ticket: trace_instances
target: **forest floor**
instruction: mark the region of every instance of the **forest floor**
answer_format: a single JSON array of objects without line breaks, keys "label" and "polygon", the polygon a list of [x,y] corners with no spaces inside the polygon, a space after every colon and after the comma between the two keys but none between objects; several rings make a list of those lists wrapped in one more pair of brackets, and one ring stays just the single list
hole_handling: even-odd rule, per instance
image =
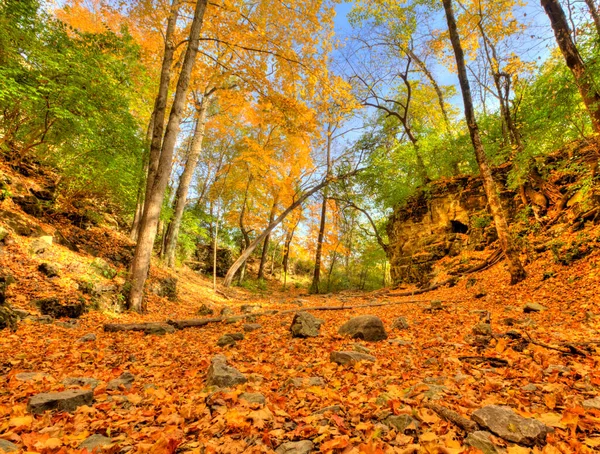
[{"label": "forest floor", "polygon": [[[31,253],[38,238],[10,234],[11,241],[0,248],[0,267],[17,281],[6,291],[9,304],[32,315],[19,322],[17,331],[2,330],[0,341],[0,449],[50,453],[83,452],[86,445],[110,453],[217,452],[221,453],[308,452],[306,445],[283,443],[310,440],[315,453],[446,453],[481,452],[465,443],[467,432],[453,421],[440,417],[440,406],[468,419],[477,410],[490,405],[510,406],[516,415],[537,420],[553,430],[543,439],[515,444],[500,436],[492,436],[483,452],[534,453],[591,453],[600,450],[600,299],[599,294],[600,250],[567,266],[555,263],[549,250],[527,265],[528,280],[512,287],[503,262],[460,281],[456,285],[415,296],[403,296],[405,289],[309,296],[297,288],[282,293],[274,283],[264,296],[238,288],[213,291],[211,281],[183,267],[174,273],[153,267],[146,314],[120,313],[107,304],[72,321],[41,319],[31,301],[50,296],[69,301],[81,297],[83,277],[109,289],[122,283],[124,267],[116,268],[116,275],[97,273],[98,264],[88,252],[75,252],[55,243],[40,253]],[[104,332],[104,324],[196,319],[203,304],[218,313],[227,306],[234,315],[263,314],[230,323],[220,322],[160,335],[126,331]],[[71,412],[51,411],[32,415],[27,404],[36,394],[69,390],[69,378],[92,378],[93,400]],[[384,340],[370,342],[341,336],[337,330],[352,317],[366,314],[380,317],[389,336]],[[207,373],[213,358],[221,353],[248,381],[225,389],[207,386]],[[317,337],[293,338],[289,332],[295,312],[325,306],[345,309],[311,311],[324,322]],[[94,226],[87,234],[101,255],[108,256],[128,241],[112,229]],[[152,290],[161,277],[178,276],[178,301],[157,296]],[[333,351],[367,352],[376,359],[341,366],[330,360]],[[224,334],[243,332],[244,339],[222,347],[216,344]],[[58,276],[49,278],[38,270],[41,262],[58,266]],[[56,236],[55,225],[35,220],[45,232]],[[544,305],[540,312],[523,312],[528,302]],[[507,430],[521,433],[521,419],[513,420]],[[252,331],[244,331],[249,321],[261,325]],[[133,375],[121,382],[115,382],[125,371]],[[490,321],[491,332],[481,328],[481,321]],[[403,317],[406,325],[393,327],[398,317]],[[0,208],[17,210],[8,200]],[[390,303],[351,309],[347,306]],[[598,228],[587,233],[598,236]]]}]

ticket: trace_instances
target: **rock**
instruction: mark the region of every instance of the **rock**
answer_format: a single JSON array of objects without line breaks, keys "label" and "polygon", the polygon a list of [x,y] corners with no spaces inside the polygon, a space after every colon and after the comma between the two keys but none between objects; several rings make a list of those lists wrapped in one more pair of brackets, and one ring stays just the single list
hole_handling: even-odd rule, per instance
[{"label": "rock", "polygon": [[117,272],[107,261],[99,257],[97,257],[92,261],[91,266],[96,273],[97,274],[107,279],[112,279],[116,276]]},{"label": "rock", "polygon": [[324,387],[326,382],[320,377],[309,377],[307,378],[295,378],[291,379],[292,385],[297,388],[310,387],[316,386],[317,387]]},{"label": "rock", "polygon": [[50,316],[54,318],[78,318],[85,312],[86,308],[85,301],[81,300],[63,303],[58,300],[58,298],[51,297],[37,300],[33,303],[38,306],[42,314]]},{"label": "rock", "polygon": [[[415,432],[419,425],[419,423],[409,415],[405,414],[401,415],[393,415],[388,417],[383,421],[388,427],[393,428],[400,433],[411,432]],[[412,425],[412,427],[408,427]]]},{"label": "rock", "polygon": [[546,307],[538,303],[527,303],[523,309],[523,312],[526,313],[537,312],[546,311],[547,309]]},{"label": "rock", "polygon": [[0,439],[0,452],[4,452],[6,453],[13,452],[17,452],[19,449],[17,445],[6,440]]},{"label": "rock", "polygon": [[471,418],[483,428],[504,439],[510,441],[520,444],[531,446],[538,444],[545,444],[546,435],[552,430],[548,426],[532,418],[525,418],[516,414],[510,407],[494,405],[490,405],[477,410],[473,413]]},{"label": "rock", "polygon": [[443,310],[444,309],[443,304],[441,300],[432,300],[430,303],[430,308],[429,306],[428,310],[433,311]]},{"label": "rock", "polygon": [[593,409],[594,410],[600,410],[600,397],[594,397],[596,398],[586,400],[582,402],[582,406],[587,410]]},{"label": "rock", "polygon": [[251,313],[256,311],[261,307],[254,305],[245,304],[240,306],[240,312],[244,314],[245,314]]},{"label": "rock", "polygon": [[204,316],[209,316],[214,314],[214,310],[205,304],[201,304],[203,305],[198,309],[197,314],[197,315]]},{"label": "rock", "polygon": [[101,448],[112,444],[111,438],[104,436],[100,434],[94,434],[85,439],[77,448],[81,450],[86,449],[91,453],[95,449],[98,451],[101,451],[96,448]]},{"label": "rock", "polygon": [[7,230],[0,226],[0,242],[4,242],[4,240],[8,237],[9,233]]},{"label": "rock", "polygon": [[235,386],[247,382],[247,378],[243,374],[233,367],[227,365],[227,358],[223,355],[216,355],[212,360],[211,366],[209,367],[207,375],[207,386],[216,386],[226,388]]},{"label": "rock", "polygon": [[125,370],[119,377],[108,382],[106,389],[110,391],[117,390],[122,386],[126,389],[130,389],[132,384],[135,380],[135,376],[129,372]]},{"label": "rock", "polygon": [[56,322],[56,325],[64,328],[71,329],[75,328],[79,325],[78,324],[76,320],[69,320],[65,321],[62,321]]},{"label": "rock", "polygon": [[491,336],[492,334],[492,329],[490,324],[481,322],[483,323],[478,323],[472,328],[472,332],[477,335],[487,336]]},{"label": "rock", "polygon": [[264,395],[260,393],[243,393],[239,395],[239,399],[244,400],[250,403],[255,403],[263,405],[267,402]]},{"label": "rock", "polygon": [[565,366],[559,365],[549,365],[544,371],[545,376],[546,375],[553,375],[551,374],[556,373],[559,375],[566,375],[570,374],[571,370],[570,368]]},{"label": "rock", "polygon": [[19,320],[23,320],[30,316],[30,314],[28,311],[21,309],[13,308],[13,313],[17,316]]},{"label": "rock", "polygon": [[32,254],[37,255],[42,254],[48,250],[53,244],[53,240],[52,236],[42,236],[30,242],[29,250]]},{"label": "rock", "polygon": [[68,391],[37,394],[29,399],[27,407],[28,411],[35,414],[40,414],[48,410],[54,410],[72,412],[76,410],[79,406],[86,405],[91,405],[93,401],[93,391],[89,390],[68,390]]},{"label": "rock", "polygon": [[362,339],[366,341],[378,341],[387,339],[387,334],[380,318],[372,315],[365,315],[352,318],[341,327],[338,332],[343,335],[348,335],[354,338]]},{"label": "rock", "polygon": [[44,274],[48,277],[50,278],[59,276],[59,267],[56,265],[48,263],[41,263],[38,267],[38,271],[39,271]]},{"label": "rock", "polygon": [[175,277],[165,277],[167,278],[160,279],[159,282],[158,296],[166,298],[170,301],[177,301],[177,287],[178,279]]},{"label": "rock", "polygon": [[41,315],[43,316],[35,317],[30,317],[31,320],[42,324],[51,324],[55,321],[54,320],[51,316],[47,315]]},{"label": "rock", "polygon": [[320,328],[324,321],[307,312],[302,311],[295,314],[290,329],[293,338],[297,338],[318,337]]},{"label": "rock", "polygon": [[96,341],[97,337],[96,334],[92,333],[88,333],[81,337],[78,341],[81,342],[91,342]]},{"label": "rock", "polygon": [[492,434],[486,431],[476,431],[469,434],[465,440],[465,444],[474,448],[481,450],[485,454],[498,454],[507,452],[502,448],[497,446],[492,442],[490,438]]},{"label": "rock", "polygon": [[352,347],[354,351],[362,353],[369,354],[371,353],[371,350],[364,346],[359,344],[353,344]]},{"label": "rock", "polygon": [[148,335],[163,335],[173,333],[175,332],[175,328],[173,326],[166,323],[152,323],[147,325],[144,329],[144,333]]},{"label": "rock", "polygon": [[353,364],[362,361],[368,361],[375,362],[376,358],[373,356],[367,354],[356,352],[341,351],[339,352],[333,351],[330,355],[330,359],[331,361],[341,365]]},{"label": "rock", "polygon": [[394,321],[392,325],[392,329],[405,330],[409,328],[409,325],[407,321],[404,317],[399,317],[394,320]]},{"label": "rock", "polygon": [[245,320],[246,320],[250,317],[244,316],[233,316],[225,319],[225,323],[230,324],[236,323]]},{"label": "rock", "polygon": [[7,328],[13,331],[16,331],[17,327],[18,316],[14,312],[10,307],[6,305],[0,304],[0,330]]},{"label": "rock", "polygon": [[533,384],[529,384],[522,386],[520,389],[526,392],[533,392],[537,391],[538,388],[537,385]]},{"label": "rock", "polygon": [[293,301],[289,304],[293,304],[298,306],[301,307],[308,303],[309,303],[309,301],[304,299],[297,299]]},{"label": "rock", "polygon": [[96,388],[100,382],[99,380],[94,378],[88,377],[66,377],[62,382],[63,385],[67,387],[76,387],[80,388],[89,386],[92,390]]},{"label": "rock", "polygon": [[407,340],[401,339],[390,339],[392,340],[388,340],[388,343],[396,345],[404,346],[408,346],[413,344],[413,342]]},{"label": "rock", "polygon": [[310,454],[313,450],[314,445],[312,441],[308,440],[302,440],[304,441],[293,442],[289,442],[281,444],[275,451],[278,454]]},{"label": "rock", "polygon": [[262,327],[260,324],[256,323],[250,323],[248,324],[244,324],[243,328],[245,332],[250,332],[258,330]]},{"label": "rock", "polygon": [[230,345],[234,345],[237,341],[229,334],[225,334],[219,338],[217,342],[217,346],[222,347]]},{"label": "rock", "polygon": [[224,317],[232,314],[233,312],[233,310],[229,307],[223,307],[220,312],[220,315]]},{"label": "rock", "polygon": [[33,381],[41,381],[45,379],[48,380],[53,380],[51,376],[44,372],[25,372],[21,373],[15,374],[15,378],[20,381],[28,382]]}]

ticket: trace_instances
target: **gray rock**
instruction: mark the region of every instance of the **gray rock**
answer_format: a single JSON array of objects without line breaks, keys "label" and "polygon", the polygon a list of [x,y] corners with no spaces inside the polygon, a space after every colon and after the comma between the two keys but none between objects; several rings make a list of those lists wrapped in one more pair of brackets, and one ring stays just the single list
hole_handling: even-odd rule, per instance
[{"label": "gray rock", "polygon": [[148,335],[163,335],[173,333],[175,332],[175,328],[167,323],[152,323],[145,326],[144,333]]},{"label": "gray rock", "polygon": [[296,442],[289,442],[281,444],[275,451],[278,454],[309,454],[312,452],[314,445],[312,441],[308,440],[304,440]]},{"label": "gray rock", "polygon": [[78,341],[81,342],[91,342],[96,341],[97,337],[96,334],[92,333],[88,333],[81,337]]},{"label": "gray rock", "polygon": [[365,315],[352,318],[341,327],[338,332],[343,335],[348,335],[354,338],[362,339],[366,341],[378,341],[387,339],[387,335],[383,323],[379,317],[369,315]]},{"label": "gray rock", "polygon": [[552,430],[548,426],[532,418],[525,418],[516,414],[510,407],[494,405],[490,405],[477,410],[473,413],[471,418],[483,428],[506,440],[529,446],[545,443],[546,435]]},{"label": "gray rock", "polygon": [[243,304],[245,305],[241,305],[240,308],[241,313],[246,314],[251,313],[257,311],[260,307],[255,305]]},{"label": "gray rock", "polygon": [[86,405],[91,405],[93,401],[93,391],[89,390],[69,390],[61,392],[43,393],[35,395],[29,399],[27,407],[28,411],[35,414],[40,414],[48,410],[54,410],[72,412],[76,410],[79,406]]},{"label": "gray rock", "polygon": [[[419,424],[416,420],[409,415],[405,414],[401,415],[393,415],[388,417],[383,421],[388,427],[393,428],[400,433],[404,433],[407,431],[414,431],[418,428]],[[409,426],[414,423],[414,427],[409,430]]]},{"label": "gray rock", "polygon": [[38,271],[39,271],[45,275],[50,278],[54,277],[58,277],[59,275],[60,270],[58,266],[50,263],[41,263],[38,267]]},{"label": "gray rock", "polygon": [[256,323],[249,323],[243,325],[243,330],[247,332],[250,332],[258,330],[262,327],[260,324]]},{"label": "gray rock", "polygon": [[208,370],[207,377],[207,386],[216,386],[226,388],[235,386],[247,382],[247,378],[243,374],[233,367],[227,365],[227,358],[223,355],[217,355],[212,359],[212,363]]},{"label": "gray rock", "polygon": [[409,325],[407,321],[404,317],[397,317],[399,318],[395,319],[392,325],[392,329],[405,330],[409,328]]},{"label": "gray rock", "polygon": [[391,344],[403,346],[408,346],[413,344],[413,342],[407,340],[401,339],[392,339],[387,341]]},{"label": "gray rock", "polygon": [[53,240],[52,236],[42,236],[30,242],[29,251],[35,255],[42,254],[52,246]]},{"label": "gray rock", "polygon": [[333,351],[330,355],[330,359],[331,361],[341,365],[353,364],[362,361],[368,361],[375,362],[376,358],[373,356],[367,354],[356,352],[341,351],[339,352]]},{"label": "gray rock", "polygon": [[371,350],[364,346],[360,344],[353,344],[352,347],[354,351],[362,353],[369,354],[371,353]]},{"label": "gray rock", "polygon": [[15,378],[20,381],[28,382],[33,381],[41,381],[45,379],[48,380],[52,380],[52,377],[48,374],[44,372],[26,372],[22,373],[15,374]]},{"label": "gray rock", "polygon": [[237,341],[235,337],[231,334],[224,334],[219,338],[216,345],[222,347],[230,345],[235,345],[236,341]]},{"label": "gray rock", "polygon": [[539,312],[547,310],[548,309],[544,306],[538,303],[527,303],[523,309],[523,312],[528,313],[535,312]]},{"label": "gray rock", "polygon": [[489,438],[493,435],[486,431],[476,431],[469,434],[465,440],[465,444],[480,450],[485,454],[498,454],[507,452],[503,448],[496,446]]},{"label": "gray rock", "polygon": [[326,382],[320,377],[309,377],[307,378],[295,378],[291,379],[292,385],[297,388],[310,387],[316,386],[317,387],[324,387]]},{"label": "gray rock", "polygon": [[206,316],[212,315],[214,314],[214,310],[205,304],[202,304],[200,308],[198,309],[197,314],[197,315]]},{"label": "gray rock", "polygon": [[520,389],[526,392],[533,392],[537,391],[538,388],[537,385],[533,384],[529,384],[522,386]]},{"label": "gray rock", "polygon": [[248,316],[233,316],[225,319],[225,323],[230,324],[236,323],[240,321],[246,320],[247,319],[246,317]]},{"label": "gray rock", "polygon": [[67,387],[76,387],[80,388],[84,387],[89,386],[92,390],[96,388],[100,382],[99,380],[94,378],[88,377],[66,377],[62,382],[63,385]]},{"label": "gray rock", "polygon": [[239,399],[244,400],[250,403],[255,403],[263,405],[267,402],[264,395],[260,393],[243,393],[239,395]]},{"label": "gray rock", "polygon": [[597,397],[583,401],[582,405],[585,409],[590,410],[588,409],[600,410],[600,397]]},{"label": "gray rock", "polygon": [[290,329],[292,337],[299,338],[318,337],[320,328],[324,321],[307,312],[302,311],[295,314]]},{"label": "gray rock", "polygon": [[5,453],[12,452],[17,452],[19,449],[17,445],[6,440],[0,439],[0,452],[7,452]]},{"label": "gray rock", "polygon": [[13,309],[13,313],[21,320],[23,320],[30,316],[30,313],[27,311],[22,309],[14,308]]},{"label": "gray rock", "polygon": [[488,336],[492,335],[492,329],[490,324],[481,322],[482,323],[478,323],[472,328],[472,332],[476,335]]},{"label": "gray rock", "polygon": [[78,449],[86,449],[90,452],[94,452],[94,449],[101,448],[112,444],[111,438],[104,436],[100,434],[94,434],[84,440],[78,447]]},{"label": "gray rock", "polygon": [[135,376],[129,372],[125,370],[119,377],[108,382],[106,389],[110,391],[119,390],[121,386],[127,389],[131,388],[132,384],[135,380]]}]

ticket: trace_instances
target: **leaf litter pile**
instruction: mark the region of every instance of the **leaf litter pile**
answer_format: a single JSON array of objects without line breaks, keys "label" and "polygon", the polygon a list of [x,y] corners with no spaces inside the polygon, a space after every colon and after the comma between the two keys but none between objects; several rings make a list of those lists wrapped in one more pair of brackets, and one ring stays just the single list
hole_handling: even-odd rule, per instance
[{"label": "leaf litter pile", "polygon": [[[91,310],[75,321],[38,318],[29,301],[54,293],[72,299],[73,281],[93,259],[55,246],[44,259],[64,264],[61,278],[33,278],[36,262],[26,253],[29,240],[21,239],[2,256],[2,265],[17,278],[6,293],[13,306],[34,313],[20,322],[16,333],[4,329],[0,343],[0,448],[49,453],[78,452],[186,452],[373,453],[591,453],[600,450],[600,321],[597,292],[599,253],[568,267],[541,260],[528,265],[529,280],[511,288],[503,265],[497,265],[453,286],[411,297],[400,291],[311,296],[287,293],[253,294],[240,290],[228,290],[229,297],[211,290],[209,282],[191,271],[179,271],[179,301],[173,302],[149,292],[147,315]],[[381,319],[387,338],[372,342],[337,332],[351,318],[370,314]],[[313,337],[293,337],[289,326],[299,310],[320,318]],[[72,390],[88,396],[67,407],[44,407],[38,395]],[[168,330],[105,332],[104,324],[161,322]],[[215,318],[225,307],[226,320],[184,329],[173,329],[164,321]],[[229,386],[218,385],[223,376],[208,377],[218,369],[227,379],[243,377]],[[100,278],[108,283],[120,280],[119,275]],[[165,272],[153,267],[153,280]]]}]

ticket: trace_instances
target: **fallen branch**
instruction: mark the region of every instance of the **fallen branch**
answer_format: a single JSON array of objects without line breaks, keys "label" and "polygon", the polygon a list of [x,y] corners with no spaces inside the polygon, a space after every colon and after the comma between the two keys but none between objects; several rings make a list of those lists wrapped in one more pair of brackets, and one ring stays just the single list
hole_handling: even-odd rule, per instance
[{"label": "fallen branch", "polygon": [[110,323],[104,324],[103,328],[105,332],[131,331],[142,331],[146,332],[153,329],[163,327],[167,324],[163,322],[147,322],[145,323],[128,323],[124,324]]},{"label": "fallen branch", "polygon": [[510,364],[508,361],[503,359],[494,357],[476,356],[461,356],[457,359],[472,364],[488,363],[491,367],[506,367]]},{"label": "fallen branch", "polygon": [[423,406],[433,411],[441,417],[459,427],[468,433],[473,432],[479,430],[478,424],[473,421],[469,419],[464,417],[458,413],[445,407],[440,406],[432,403],[427,403]]},{"label": "fallen branch", "polygon": [[532,338],[530,334],[526,331],[525,331],[530,343],[552,350],[560,352],[567,355],[573,355],[587,357],[586,353],[572,344],[565,344],[566,349],[557,346],[553,346],[536,340]]}]

